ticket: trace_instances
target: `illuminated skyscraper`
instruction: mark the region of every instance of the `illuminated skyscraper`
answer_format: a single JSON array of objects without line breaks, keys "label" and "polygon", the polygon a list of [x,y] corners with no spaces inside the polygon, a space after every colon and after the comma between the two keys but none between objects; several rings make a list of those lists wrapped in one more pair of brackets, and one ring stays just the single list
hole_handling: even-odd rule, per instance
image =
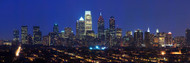
[{"label": "illuminated skyscraper", "polygon": [[172,33],[170,32],[169,31],[167,35],[166,33],[166,44],[170,45],[174,43],[173,42]]},{"label": "illuminated skyscraper", "polygon": [[21,40],[22,44],[27,44],[27,40],[28,30],[28,26],[21,26]]},{"label": "illuminated skyscraper", "polygon": [[32,44],[43,44],[41,42],[42,38],[42,34],[40,30],[40,27],[38,26],[34,26],[33,29],[33,37],[34,43]]},{"label": "illuminated skyscraper", "polygon": [[104,20],[101,13],[100,14],[98,21],[98,38],[102,40],[103,40],[105,36],[104,33],[104,28],[105,30],[104,24]]},{"label": "illuminated skyscraper", "polygon": [[124,37],[122,38],[124,39],[123,44],[122,46],[126,47],[127,46],[134,46],[134,39],[132,35],[132,31],[127,31]]},{"label": "illuminated skyscraper", "polygon": [[48,35],[44,36],[43,37],[42,44],[46,46],[50,46],[51,41],[51,37]]},{"label": "illuminated skyscraper", "polygon": [[92,31],[92,22],[91,11],[85,11],[85,35],[87,31]]},{"label": "illuminated skyscraper", "polygon": [[72,38],[74,35],[72,30],[73,29],[69,27],[65,27],[64,29],[65,33],[64,31],[65,35],[64,33],[65,36],[63,37],[68,38]]},{"label": "illuminated skyscraper", "polygon": [[58,24],[54,24],[53,31],[53,32],[58,33],[59,33],[59,31]]},{"label": "illuminated skyscraper", "polygon": [[166,45],[165,46],[166,42],[165,44],[166,40],[166,33],[162,32],[161,34],[159,31],[158,36],[158,42],[160,47],[165,47]]},{"label": "illuminated skyscraper", "polygon": [[151,40],[150,29],[148,27],[148,29],[145,33],[145,37],[144,35],[145,39],[144,37],[144,43],[146,47],[150,47],[151,46],[151,42],[150,44]]},{"label": "illuminated skyscraper", "polygon": [[121,39],[122,37],[122,29],[120,28],[116,28],[116,37],[117,39]]},{"label": "illuminated skyscraper", "polygon": [[65,38],[65,34],[64,36],[65,31],[63,29],[61,32],[61,38]]},{"label": "illuminated skyscraper", "polygon": [[134,40],[137,47],[141,47],[141,46],[143,43],[143,32],[139,29],[137,29],[134,34]]},{"label": "illuminated skyscraper", "polygon": [[186,47],[184,46],[188,44],[185,44],[186,40],[185,42],[185,36],[177,36],[174,38],[174,42],[177,46],[178,47]]},{"label": "illuminated skyscraper", "polygon": [[127,31],[125,35],[126,36],[132,36],[132,31]]},{"label": "illuminated skyscraper", "polygon": [[109,20],[109,22],[110,34],[112,38],[115,38],[115,19],[112,15]]},{"label": "illuminated skyscraper", "polygon": [[76,28],[76,34],[77,38],[81,39],[84,38],[85,34],[85,22],[83,18],[81,17],[78,21],[77,19]]},{"label": "illuminated skyscraper", "polygon": [[14,30],[13,33],[13,37],[14,35],[13,40],[14,41],[19,41],[19,30]]},{"label": "illuminated skyscraper", "polygon": [[186,41],[188,46],[190,46],[190,29],[186,29]]},{"label": "illuminated skyscraper", "polygon": [[28,44],[32,45],[33,43],[32,35],[28,34],[30,35],[27,35],[27,44]]},{"label": "illuminated skyscraper", "polygon": [[20,44],[19,43],[19,30],[14,30],[13,33],[13,37],[14,35],[13,39],[13,43],[11,44],[16,45]]}]

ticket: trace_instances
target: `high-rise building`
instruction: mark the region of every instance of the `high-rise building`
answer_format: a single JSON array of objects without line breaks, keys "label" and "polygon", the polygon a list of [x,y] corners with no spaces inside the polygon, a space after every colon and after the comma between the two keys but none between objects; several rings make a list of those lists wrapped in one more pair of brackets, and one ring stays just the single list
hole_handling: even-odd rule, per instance
[{"label": "high-rise building", "polygon": [[100,14],[98,21],[98,38],[102,40],[104,40],[105,35],[104,34],[104,28],[105,30],[104,24],[104,20],[101,13]]},{"label": "high-rise building", "polygon": [[122,42],[123,46],[122,44],[123,47],[130,46],[134,46],[134,39],[132,35],[132,31],[127,31],[124,37],[123,38],[123,44]]},{"label": "high-rise building", "polygon": [[174,39],[174,43],[175,43],[177,47],[184,47],[186,45],[185,41],[185,37],[183,36],[176,36]]},{"label": "high-rise building", "polygon": [[59,31],[58,24],[54,24],[53,31],[53,32],[58,33],[59,33]]},{"label": "high-rise building", "polygon": [[122,37],[122,29],[120,28],[116,28],[116,37],[117,39],[121,39]]},{"label": "high-rise building", "polygon": [[65,38],[65,34],[64,36],[65,31],[63,29],[61,32],[61,38]]},{"label": "high-rise building", "polygon": [[34,43],[32,44],[43,44],[41,42],[42,38],[42,34],[40,30],[40,27],[38,26],[33,26],[33,37]]},{"label": "high-rise building", "polygon": [[28,30],[28,26],[21,26],[21,40],[22,44],[27,44],[27,40]]},{"label": "high-rise building", "polygon": [[51,41],[51,37],[48,35],[44,36],[43,35],[43,40],[42,44],[46,46],[50,46]]},{"label": "high-rise building", "polygon": [[27,35],[27,43],[31,45],[33,44],[33,42],[32,35],[28,34],[30,35]]},{"label": "high-rise building", "polygon": [[72,30],[73,29],[69,27],[65,27],[64,29],[65,33],[64,31],[65,35],[64,33],[65,36],[63,37],[68,38],[72,38],[74,35]]},{"label": "high-rise building", "polygon": [[127,31],[125,35],[126,36],[132,36],[132,31]]},{"label": "high-rise building", "polygon": [[92,22],[91,11],[85,11],[85,35],[87,31],[92,31]]},{"label": "high-rise building", "polygon": [[134,34],[134,40],[137,47],[141,47],[141,46],[143,43],[143,32],[139,29],[137,29]]},{"label": "high-rise building", "polygon": [[115,38],[115,19],[112,15],[109,20],[109,22],[110,34],[112,38]]},{"label": "high-rise building", "polygon": [[166,44],[169,45],[173,44],[173,42],[172,33],[170,32],[169,31],[167,35],[166,33]]},{"label": "high-rise building", "polygon": [[14,35],[13,40],[14,41],[19,41],[19,30],[14,30],[13,33],[13,37]]},{"label": "high-rise building", "polygon": [[150,44],[151,40],[150,29],[148,27],[148,29],[145,33],[144,43],[147,48],[150,47],[151,47],[151,42]]},{"label": "high-rise building", "polygon": [[159,39],[158,40],[159,47],[165,47],[166,45],[166,33],[162,32],[163,33],[160,32],[156,34],[158,35],[155,37]]},{"label": "high-rise building", "polygon": [[85,34],[85,22],[83,18],[81,17],[78,21],[77,19],[76,28],[76,34],[77,38],[81,39],[84,38]]},{"label": "high-rise building", "polygon": [[186,29],[186,40],[187,46],[190,46],[190,29]]},{"label": "high-rise building", "polygon": [[13,45],[18,45],[19,43],[19,30],[14,30],[13,33],[13,37],[14,35],[13,40]]},{"label": "high-rise building", "polygon": [[[57,40],[57,33],[54,32],[51,32],[48,34],[50,37],[49,41],[50,39],[49,46],[55,45],[55,44]],[[46,36],[46,38],[47,38],[47,37]]]}]

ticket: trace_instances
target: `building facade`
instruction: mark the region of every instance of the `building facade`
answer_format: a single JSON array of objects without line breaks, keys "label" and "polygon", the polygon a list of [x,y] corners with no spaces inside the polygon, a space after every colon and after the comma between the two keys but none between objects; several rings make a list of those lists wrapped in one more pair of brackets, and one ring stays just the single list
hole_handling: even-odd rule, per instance
[{"label": "building facade", "polygon": [[22,44],[27,44],[27,40],[28,30],[28,26],[21,26],[21,40]]}]

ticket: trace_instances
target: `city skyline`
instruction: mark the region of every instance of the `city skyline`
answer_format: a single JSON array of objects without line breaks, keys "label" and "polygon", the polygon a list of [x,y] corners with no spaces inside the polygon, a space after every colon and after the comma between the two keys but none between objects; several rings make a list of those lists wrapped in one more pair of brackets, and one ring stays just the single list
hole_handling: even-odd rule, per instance
[{"label": "city skyline", "polygon": [[[59,26],[59,31],[63,30],[66,27],[71,27],[73,30],[75,35],[76,34],[75,30],[76,26],[75,24],[77,19],[78,20],[81,16],[86,17],[84,15],[86,10],[90,10],[92,14],[92,28],[95,32],[97,34],[98,27],[97,21],[98,23],[99,14],[101,11],[105,22],[105,28],[108,28],[109,22],[109,17],[113,16],[115,17],[116,27],[116,29],[119,24],[118,28],[122,28],[123,34],[124,35],[126,31],[130,30],[133,31],[139,28],[145,32],[149,26],[151,33],[155,33],[157,28],[158,28],[160,32],[172,32],[173,37],[174,36],[185,36],[185,29],[190,27],[188,24],[189,23],[188,16],[190,16],[190,11],[189,13],[190,8],[188,8],[188,4],[183,4],[188,2],[186,1],[158,1],[160,2],[152,1],[143,1],[140,3],[142,1],[117,1],[116,3],[119,5],[111,5],[109,4],[114,4],[114,1],[110,1],[110,3],[106,3],[106,1],[102,1],[99,5],[96,3],[100,3],[97,1],[88,1],[84,2],[85,4],[77,6],[80,2],[79,3],[75,2],[74,1],[75,5],[71,5],[71,9],[64,6],[66,5],[70,5],[71,4],[60,4],[63,3],[72,3],[71,1],[53,1],[57,3],[55,4],[49,5],[50,1],[45,2],[45,4],[41,5],[42,1],[37,4],[31,4],[36,2],[34,1],[11,2],[6,1],[2,1],[3,4],[0,7],[2,9],[0,13],[1,18],[0,21],[2,21],[0,29],[4,29],[0,32],[1,36],[0,37],[1,40],[5,39],[12,40],[13,36],[13,33],[12,35],[14,29],[18,29],[20,33],[21,31],[21,26],[23,25],[27,25],[28,27],[28,31],[32,36],[32,27],[37,25],[38,27],[39,25],[43,36],[48,34],[48,33],[53,31],[53,26],[56,22]],[[140,4],[144,4],[149,2],[152,2],[152,4],[141,5]],[[108,4],[111,6],[100,6],[107,4]],[[139,5],[134,5],[129,3],[139,4]],[[46,10],[49,9],[52,8],[55,10]],[[5,8],[8,4],[10,7]],[[23,6],[27,5],[26,6],[28,7],[21,7]],[[80,8],[72,8],[75,7],[75,6]],[[93,5],[92,2],[96,2]],[[15,5],[19,3],[21,4],[19,5]],[[46,6],[51,6],[47,8],[46,7]],[[166,3],[168,2],[173,2],[171,3]],[[162,3],[164,5],[159,5]],[[113,7],[113,9],[111,8],[109,7]],[[90,6],[85,6],[88,5]],[[38,6],[40,7],[35,7]],[[44,9],[39,9],[42,8]],[[33,10],[35,11],[30,11]],[[134,10],[136,11],[131,11]],[[11,12],[14,11],[13,13]]]}]

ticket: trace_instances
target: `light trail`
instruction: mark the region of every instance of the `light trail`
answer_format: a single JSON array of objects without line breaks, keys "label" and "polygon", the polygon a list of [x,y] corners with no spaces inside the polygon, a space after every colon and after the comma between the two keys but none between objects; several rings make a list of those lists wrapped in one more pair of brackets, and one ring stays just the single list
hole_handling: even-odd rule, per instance
[{"label": "light trail", "polygon": [[21,49],[21,46],[19,46],[15,53],[16,56],[20,56],[19,55]]}]

